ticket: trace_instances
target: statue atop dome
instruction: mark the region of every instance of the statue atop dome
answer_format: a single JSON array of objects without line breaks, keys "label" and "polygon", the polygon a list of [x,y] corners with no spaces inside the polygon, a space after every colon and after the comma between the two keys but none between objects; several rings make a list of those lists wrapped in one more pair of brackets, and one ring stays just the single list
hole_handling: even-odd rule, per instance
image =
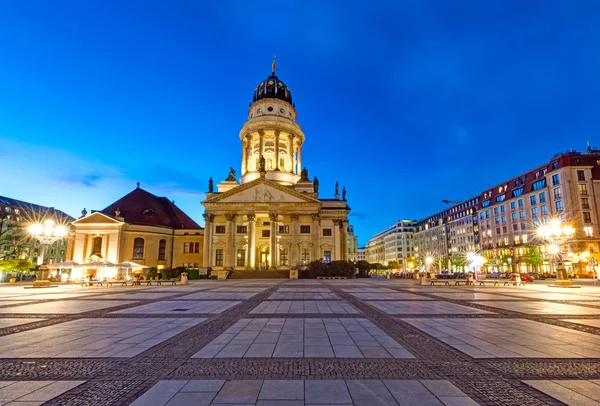
[{"label": "statue atop dome", "polygon": [[272,75],[275,75],[276,67],[276,55],[274,55],[274,59],[272,61]]}]

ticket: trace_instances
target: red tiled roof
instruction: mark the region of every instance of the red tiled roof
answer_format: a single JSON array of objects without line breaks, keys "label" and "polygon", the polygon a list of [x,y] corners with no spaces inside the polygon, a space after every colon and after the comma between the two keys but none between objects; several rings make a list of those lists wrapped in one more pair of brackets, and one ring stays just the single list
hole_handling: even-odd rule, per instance
[{"label": "red tiled roof", "polygon": [[127,223],[140,225],[146,225],[164,227],[176,229],[202,229],[199,225],[182,211],[175,204],[165,197],[158,197],[140,188],[137,188],[131,192],[99,212],[114,218],[116,209],[120,210],[120,217],[123,217]]}]

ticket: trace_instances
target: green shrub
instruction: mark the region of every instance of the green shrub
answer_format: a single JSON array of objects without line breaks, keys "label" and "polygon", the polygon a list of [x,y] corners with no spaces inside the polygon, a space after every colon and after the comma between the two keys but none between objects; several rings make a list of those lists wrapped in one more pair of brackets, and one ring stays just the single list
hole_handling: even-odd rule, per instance
[{"label": "green shrub", "polygon": [[197,269],[189,269],[188,272],[188,277],[190,280],[195,279],[199,279],[199,270]]}]

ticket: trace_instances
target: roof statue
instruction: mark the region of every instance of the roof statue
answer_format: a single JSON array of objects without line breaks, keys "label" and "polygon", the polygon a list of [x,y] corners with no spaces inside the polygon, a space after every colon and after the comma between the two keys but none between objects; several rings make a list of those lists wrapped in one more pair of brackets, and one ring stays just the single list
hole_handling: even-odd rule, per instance
[{"label": "roof statue", "polygon": [[314,192],[318,193],[319,185],[319,181],[317,177],[315,175],[313,183],[314,185]]},{"label": "roof statue", "polygon": [[305,166],[304,168],[301,172],[301,180],[304,181],[309,181],[308,174],[308,170]]},{"label": "roof statue", "polygon": [[236,176],[236,172],[231,166],[229,172],[227,179],[226,177],[226,181],[237,181]]},{"label": "roof statue", "polygon": [[261,156],[260,160],[259,161],[259,172],[263,173],[266,172],[266,161],[264,157],[265,156]]},{"label": "roof statue", "polygon": [[214,186],[212,177],[210,177],[208,183],[208,191],[209,193],[213,193],[214,189]]},{"label": "roof statue", "polygon": [[272,62],[272,75],[275,75],[276,67],[276,55],[274,55],[274,58]]},{"label": "roof statue", "polygon": [[336,182],[335,187],[335,195],[339,195],[339,184],[340,183]]},{"label": "roof statue", "polygon": [[343,187],[342,194],[342,200],[345,201],[346,201],[346,189],[347,188]]}]

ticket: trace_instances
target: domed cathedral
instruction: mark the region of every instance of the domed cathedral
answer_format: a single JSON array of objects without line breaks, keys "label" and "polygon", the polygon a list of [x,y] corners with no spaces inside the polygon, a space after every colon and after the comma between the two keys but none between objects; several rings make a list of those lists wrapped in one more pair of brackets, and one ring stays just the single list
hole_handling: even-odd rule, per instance
[{"label": "domed cathedral", "polygon": [[242,149],[241,172],[239,180],[235,169],[231,168],[227,177],[215,187],[211,176],[208,186],[207,198],[202,203],[205,209],[204,267],[216,270],[302,270],[313,260],[331,261],[348,259],[348,214],[350,209],[346,202],[346,192],[344,187],[340,195],[338,183],[330,186],[334,193],[332,198],[319,198],[319,182],[317,178],[309,179],[308,169],[302,167],[302,147],[306,137],[297,121],[297,114],[290,88],[275,74],[276,66],[273,60],[271,75],[259,83],[254,92],[248,111],[248,119],[239,133]]}]

